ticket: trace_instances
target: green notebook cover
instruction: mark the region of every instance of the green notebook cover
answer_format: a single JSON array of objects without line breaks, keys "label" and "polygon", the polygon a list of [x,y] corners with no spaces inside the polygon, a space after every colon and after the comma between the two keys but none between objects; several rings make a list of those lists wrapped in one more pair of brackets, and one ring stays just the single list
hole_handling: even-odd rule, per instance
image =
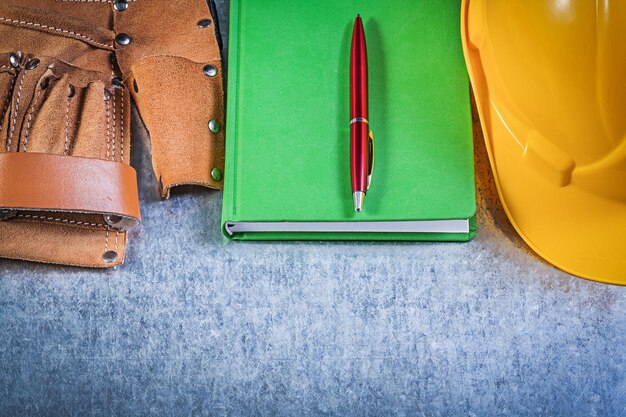
[{"label": "green notebook cover", "polygon": [[[460,1],[402,0],[320,0],[313,2],[285,0],[231,0],[226,160],[222,222],[225,235],[233,239],[280,240],[419,240],[466,241],[475,235],[475,199],[469,83],[462,52],[460,33]],[[349,156],[349,68],[352,28],[357,12],[363,17],[368,50],[369,78],[370,126],[375,136],[375,164],[371,189],[367,192],[363,213],[354,212],[350,181]]]}]

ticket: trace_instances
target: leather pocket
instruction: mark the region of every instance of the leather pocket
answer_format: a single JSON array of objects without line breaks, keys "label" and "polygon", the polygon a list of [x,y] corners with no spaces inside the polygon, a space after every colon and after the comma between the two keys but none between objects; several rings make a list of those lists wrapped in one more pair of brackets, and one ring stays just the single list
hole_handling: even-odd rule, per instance
[{"label": "leather pocket", "polygon": [[7,118],[8,120],[7,114],[9,110],[12,94],[11,92],[15,78],[14,76],[9,73],[0,73],[0,137],[5,138],[8,125]]},{"label": "leather pocket", "polygon": [[[63,8],[56,7],[48,2],[37,2],[41,6],[24,5],[22,0],[2,0],[0,7],[0,39],[12,38],[15,47],[15,37],[22,37],[34,34],[41,34],[45,37],[63,38],[82,43],[98,49],[114,50],[113,39],[115,35],[111,30],[89,24],[80,18],[74,17]],[[85,0],[85,2],[102,3],[109,3],[101,0]]]},{"label": "leather pocket", "polygon": [[40,74],[28,76],[27,87],[21,92],[29,94],[29,99],[24,101],[28,103],[21,120],[20,133],[20,145],[15,151],[77,156],[113,160],[118,156],[113,148],[113,142],[120,124],[119,115],[113,113],[113,100],[118,98],[113,86],[107,88],[106,83],[111,81],[106,75],[80,69],[51,58],[45,58],[46,66]]},{"label": "leather pocket", "polygon": [[[6,95],[7,108],[2,134],[6,144],[0,151],[0,170],[4,169],[4,174],[0,175],[0,220],[50,222],[72,227],[126,230],[138,224],[139,216],[135,172],[128,164],[129,148],[125,140],[129,133],[129,92],[123,88],[120,80],[112,81],[110,74],[86,70],[50,57],[33,57],[28,55],[6,76],[2,74],[2,90]],[[48,180],[49,186],[41,187]]]},{"label": "leather pocket", "polygon": [[[2,53],[0,56],[0,138],[7,138],[6,134],[8,126],[8,114],[10,110],[17,72],[14,67],[10,63],[10,53]],[[1,147],[0,152],[6,150],[4,146]]]}]

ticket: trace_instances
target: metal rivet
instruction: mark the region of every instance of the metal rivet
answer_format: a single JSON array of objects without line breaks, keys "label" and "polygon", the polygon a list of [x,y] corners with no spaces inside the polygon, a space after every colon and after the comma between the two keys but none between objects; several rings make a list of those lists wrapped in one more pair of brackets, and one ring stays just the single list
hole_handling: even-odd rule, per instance
[{"label": "metal rivet", "polygon": [[128,7],[128,1],[126,0],[116,0],[113,5],[113,6],[116,11],[121,12],[125,11]]},{"label": "metal rivet", "polygon": [[68,90],[68,98],[72,98],[75,94],[75,87],[71,84],[69,84]]},{"label": "metal rivet", "polygon": [[208,123],[208,127],[211,132],[214,133],[218,133],[220,130],[220,126],[219,122],[215,119],[211,119]]},{"label": "metal rivet", "polygon": [[133,86],[136,93],[140,92],[139,91],[138,85],[136,81],[137,80],[133,80]]},{"label": "metal rivet", "polygon": [[117,229],[125,230],[129,230],[138,225],[139,223],[138,219],[111,214],[107,214],[109,215],[104,215],[104,220],[108,225]]},{"label": "metal rivet", "polygon": [[111,81],[113,86],[117,88],[119,88],[123,87],[123,83],[122,79],[118,77],[113,77]]},{"label": "metal rivet", "polygon": [[102,258],[105,263],[110,263],[114,262],[118,259],[118,255],[116,251],[108,251],[103,254]]},{"label": "metal rivet", "polygon": [[109,225],[114,226],[120,223],[123,219],[123,217],[115,215],[106,215],[105,218],[105,220]]},{"label": "metal rivet", "polygon": [[212,22],[210,19],[202,19],[198,21],[197,25],[201,28],[206,28],[210,26]]},{"label": "metal rivet", "polygon": [[40,84],[40,88],[43,90],[47,89],[49,85],[49,81],[50,79],[51,78],[47,77],[43,79]]},{"label": "metal rivet", "polygon": [[216,167],[217,168],[213,168],[211,172],[211,177],[216,181],[221,181],[222,177],[222,173],[220,169]]},{"label": "metal rivet", "polygon": [[40,60],[37,58],[33,58],[27,62],[26,67],[27,70],[32,70],[38,67],[40,63]]},{"label": "metal rivet", "polygon": [[20,63],[20,56],[16,53],[11,53],[9,58],[10,64],[11,66],[15,68],[19,67]]},{"label": "metal rivet", "polygon": [[214,65],[208,64],[203,67],[203,71],[205,75],[209,77],[213,77],[217,75],[217,69]]},{"label": "metal rivet", "polygon": [[116,35],[115,40],[116,43],[120,45],[124,46],[129,44],[131,40],[130,36],[124,33],[119,33],[121,34]]}]

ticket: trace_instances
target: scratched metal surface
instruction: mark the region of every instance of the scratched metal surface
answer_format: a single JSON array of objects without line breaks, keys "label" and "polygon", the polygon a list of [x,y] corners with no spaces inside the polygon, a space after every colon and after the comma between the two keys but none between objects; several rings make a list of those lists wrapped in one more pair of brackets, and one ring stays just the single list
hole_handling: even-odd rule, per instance
[{"label": "scratched metal surface", "polygon": [[[125,266],[112,271],[95,271],[0,260],[0,416],[75,415],[169,415],[235,415],[614,416],[626,416],[626,289],[574,278],[551,267],[532,253],[509,225],[495,194],[481,137],[476,137],[478,213],[478,238],[468,244],[290,243],[224,243],[220,236],[221,193],[190,188],[176,191],[169,201],[161,201],[150,165],[148,138],[135,112],[133,165],[138,169],[143,216],[142,228],[133,232]],[[226,41],[228,3],[219,1]]]}]

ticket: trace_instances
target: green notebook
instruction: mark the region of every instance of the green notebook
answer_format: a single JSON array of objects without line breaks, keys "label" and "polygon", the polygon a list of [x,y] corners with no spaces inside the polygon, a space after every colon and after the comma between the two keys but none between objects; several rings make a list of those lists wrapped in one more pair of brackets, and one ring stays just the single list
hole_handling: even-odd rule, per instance
[{"label": "green notebook", "polygon": [[[404,0],[319,0],[314,2],[286,0],[231,0],[226,162],[222,222],[225,235],[233,239],[268,240],[416,240],[467,241],[475,235],[475,200],[469,83],[462,52],[460,33],[460,1]],[[369,57],[369,78],[370,126],[375,136],[375,164],[371,188],[367,193],[363,213],[354,212],[349,169],[349,69],[352,28],[357,12],[363,17]]]}]

